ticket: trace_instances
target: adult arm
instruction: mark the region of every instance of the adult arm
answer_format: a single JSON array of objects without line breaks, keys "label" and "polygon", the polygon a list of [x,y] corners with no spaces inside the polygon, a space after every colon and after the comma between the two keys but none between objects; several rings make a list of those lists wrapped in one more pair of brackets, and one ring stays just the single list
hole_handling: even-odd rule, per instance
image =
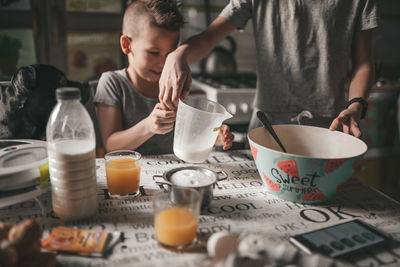
[{"label": "adult arm", "polygon": [[[362,31],[358,31],[355,35],[355,40],[353,44],[353,73],[349,89],[349,100],[360,97],[366,100],[368,99],[370,89],[374,81],[374,65],[372,53],[372,30],[366,30]],[[355,102],[346,109],[341,112],[333,121],[330,127],[331,130],[336,130],[341,126],[344,132],[359,137],[362,135],[358,125],[362,112],[362,107],[361,103]]]},{"label": "adult arm", "polygon": [[199,60],[209,54],[213,48],[235,29],[235,27],[230,21],[225,18],[218,16],[209,26],[208,28],[199,34],[192,37],[186,41],[174,51],[168,55],[159,81],[160,89],[159,95],[160,103],[165,107],[171,110],[176,110],[179,98],[184,99],[189,93],[191,82],[191,74],[189,64]]}]

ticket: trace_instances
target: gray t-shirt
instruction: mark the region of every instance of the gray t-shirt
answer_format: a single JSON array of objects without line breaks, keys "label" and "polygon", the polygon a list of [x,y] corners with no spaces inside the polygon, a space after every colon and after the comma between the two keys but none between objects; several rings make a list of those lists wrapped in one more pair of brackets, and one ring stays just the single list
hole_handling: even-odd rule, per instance
[{"label": "gray t-shirt", "polygon": [[[137,90],[130,81],[126,73],[126,69],[116,70],[103,73],[99,81],[94,99],[94,103],[99,103],[115,107],[121,109],[122,119],[122,128],[127,129],[135,125],[147,117],[153,110],[155,106],[159,101],[158,98],[149,98],[144,96],[139,92]],[[138,148],[135,150],[143,155],[164,154],[173,153],[173,131],[172,131],[164,135],[155,135],[148,140]]]},{"label": "gray t-shirt", "polygon": [[377,17],[376,4],[374,0],[345,0],[319,1],[301,0],[291,1],[269,0],[232,0],[219,15],[227,19],[240,29],[244,28],[248,20],[252,19],[257,55],[257,74],[258,78],[256,95],[254,105],[258,108],[267,112],[276,113],[298,113],[306,109],[319,117],[334,117],[344,108],[345,98],[345,85],[349,75],[354,34],[357,30],[365,30],[377,27]]}]

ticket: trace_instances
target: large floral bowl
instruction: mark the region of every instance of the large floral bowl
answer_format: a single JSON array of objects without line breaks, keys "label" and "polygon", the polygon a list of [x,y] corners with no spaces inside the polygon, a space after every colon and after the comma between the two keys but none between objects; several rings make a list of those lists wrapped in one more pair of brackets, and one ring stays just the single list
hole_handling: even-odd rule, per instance
[{"label": "large floral bowl", "polygon": [[267,191],[285,200],[303,203],[318,203],[331,199],[346,181],[352,176],[356,162],[367,152],[367,145],[356,137],[340,132],[318,127],[298,125],[274,125],[273,127],[288,152],[283,153],[279,146],[268,132],[263,128],[255,128],[248,133],[249,144],[260,176]]}]

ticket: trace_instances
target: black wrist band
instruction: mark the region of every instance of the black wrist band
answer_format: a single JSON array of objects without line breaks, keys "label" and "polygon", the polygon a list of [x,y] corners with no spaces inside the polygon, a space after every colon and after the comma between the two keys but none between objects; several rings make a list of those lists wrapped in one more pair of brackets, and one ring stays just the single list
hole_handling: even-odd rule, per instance
[{"label": "black wrist band", "polygon": [[360,119],[361,120],[365,117],[368,107],[368,102],[364,99],[360,97],[356,97],[358,98],[354,98],[349,101],[348,102],[346,106],[346,109],[352,104],[356,102],[360,103],[362,106],[362,113]]}]

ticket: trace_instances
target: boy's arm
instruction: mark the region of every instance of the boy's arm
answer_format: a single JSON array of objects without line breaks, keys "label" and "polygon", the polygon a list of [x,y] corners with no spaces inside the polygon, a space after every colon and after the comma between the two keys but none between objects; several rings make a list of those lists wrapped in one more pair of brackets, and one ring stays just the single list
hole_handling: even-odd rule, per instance
[{"label": "boy's arm", "polygon": [[103,142],[106,151],[111,151],[121,149],[127,149],[134,150],[136,149],[151,137],[155,135],[146,127],[145,120],[140,121],[139,123],[128,129],[124,130],[122,128],[122,121],[121,110],[117,108],[110,106],[102,104],[97,104],[97,108],[99,123],[101,130]]},{"label": "boy's arm", "polygon": [[[353,74],[349,89],[349,100],[360,97],[367,101],[370,89],[374,81],[374,65],[372,53],[372,30],[365,30],[363,31],[358,31],[355,36],[353,51]],[[355,102],[346,109],[341,112],[338,117],[334,119],[330,127],[331,130],[335,130],[341,126],[342,126],[344,132],[360,138],[361,134],[358,124],[362,111],[362,104],[358,102]]]},{"label": "boy's arm", "polygon": [[218,16],[209,26],[206,30],[201,33],[190,38],[186,41],[174,51],[168,55],[159,81],[160,89],[159,98],[162,105],[168,109],[173,110],[177,108],[179,98],[183,99],[189,94],[189,90],[191,83],[191,76],[189,64],[199,60],[209,54],[213,48],[235,29],[235,26],[228,20],[222,17]]}]

